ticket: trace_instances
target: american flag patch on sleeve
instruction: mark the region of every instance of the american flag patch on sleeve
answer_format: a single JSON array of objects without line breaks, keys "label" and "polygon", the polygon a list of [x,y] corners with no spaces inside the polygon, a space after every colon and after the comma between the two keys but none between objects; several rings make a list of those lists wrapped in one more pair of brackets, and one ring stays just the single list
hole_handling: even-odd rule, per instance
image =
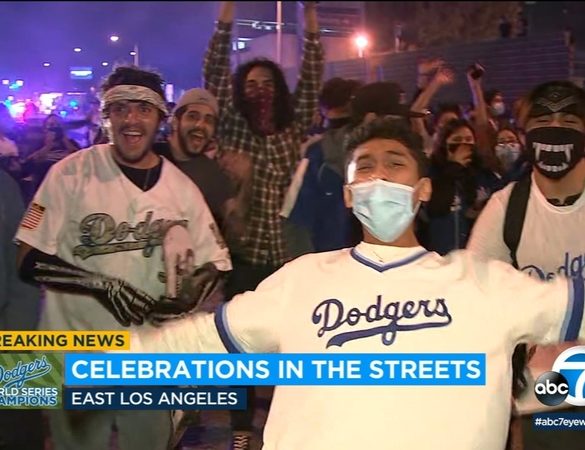
[{"label": "american flag patch on sleeve", "polygon": [[21,227],[28,229],[34,230],[40,223],[43,217],[46,208],[36,203],[32,203],[29,207],[21,223]]}]

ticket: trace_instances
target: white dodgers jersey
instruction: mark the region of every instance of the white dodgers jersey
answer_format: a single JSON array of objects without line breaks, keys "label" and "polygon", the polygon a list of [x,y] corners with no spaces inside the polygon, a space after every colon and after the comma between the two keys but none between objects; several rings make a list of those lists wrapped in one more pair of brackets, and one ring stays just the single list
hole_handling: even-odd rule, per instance
[{"label": "white dodgers jersey", "polygon": [[[357,248],[303,256],[290,263],[263,282],[256,291],[244,293],[225,305],[214,315],[198,315],[172,323],[160,330],[139,330],[132,335],[131,350],[137,352],[265,352],[330,354],[341,353],[480,353],[486,354],[486,386],[277,386],[265,429],[264,448],[271,450],[375,449],[458,450],[502,450],[505,446],[511,407],[511,354],[516,344],[530,340],[541,343],[557,342],[569,335],[581,333],[581,309],[569,307],[569,296],[580,297],[573,302],[583,304],[583,291],[562,278],[548,284],[535,281],[504,263],[473,260],[470,252],[460,251],[445,258],[418,248],[395,248],[361,243]],[[573,315],[578,316],[566,326],[562,322]]]},{"label": "white dodgers jersey", "polygon": [[[549,203],[537,186],[533,176],[527,209],[517,253],[518,269],[534,278],[542,280],[551,280],[559,276],[564,277],[583,278],[585,273],[585,194],[581,195],[577,202],[569,206],[558,207]],[[510,252],[503,239],[505,213],[513,185],[509,186],[493,195],[475,224],[468,246],[469,249],[484,257],[511,263]],[[577,344],[573,342],[556,346],[538,347],[530,362],[527,377],[530,382],[525,395],[516,405],[520,413],[525,414],[550,409],[539,402],[535,397],[533,382],[544,372],[551,371],[555,359],[565,350]],[[564,403],[564,407],[571,406]]]},{"label": "white dodgers jersey", "polygon": [[[24,242],[45,253],[54,255],[82,269],[121,279],[144,291],[156,299],[166,293],[166,277],[162,246],[165,231],[175,225],[183,226],[188,232],[175,234],[184,237],[183,246],[193,249],[194,265],[211,261],[222,271],[231,270],[229,254],[200,191],[183,173],[163,158],[160,178],[150,190],[144,192],[125,176],[113,158],[110,146],[105,144],[77,152],[53,166],[35,196],[17,232],[16,240]],[[105,308],[90,296],[68,294],[48,289],[40,328],[52,330],[116,330],[122,327]]]}]

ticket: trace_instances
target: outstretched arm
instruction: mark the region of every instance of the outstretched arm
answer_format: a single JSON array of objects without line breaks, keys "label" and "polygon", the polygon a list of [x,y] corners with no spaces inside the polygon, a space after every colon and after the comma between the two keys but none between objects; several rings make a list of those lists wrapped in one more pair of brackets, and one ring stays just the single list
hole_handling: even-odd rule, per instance
[{"label": "outstretched arm", "polygon": [[144,292],[134,287],[122,280],[84,270],[66,262],[55,255],[49,255],[22,243],[18,259],[19,265],[19,274],[24,281],[31,283],[38,283],[53,289],[74,294],[89,295],[97,299],[114,317],[123,327],[132,324],[140,325],[155,303],[154,299]]}]

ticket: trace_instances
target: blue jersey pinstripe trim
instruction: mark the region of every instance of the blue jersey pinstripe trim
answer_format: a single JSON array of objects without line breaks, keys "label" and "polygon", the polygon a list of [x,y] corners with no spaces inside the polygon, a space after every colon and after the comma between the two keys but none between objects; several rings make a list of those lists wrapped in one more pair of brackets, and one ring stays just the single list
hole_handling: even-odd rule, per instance
[{"label": "blue jersey pinstripe trim", "polygon": [[429,253],[426,249],[422,251],[406,258],[385,265],[376,263],[376,262],[369,259],[359,253],[356,248],[352,248],[350,253],[353,258],[357,261],[379,272],[382,272],[409,264],[419,259]]},{"label": "blue jersey pinstripe trim", "polygon": [[220,338],[226,349],[230,353],[245,353],[245,352],[231,333],[227,324],[226,309],[227,304],[223,304],[218,307],[215,313],[214,321]]},{"label": "blue jersey pinstripe trim", "polygon": [[566,340],[567,332],[570,319],[571,319],[574,306],[574,294],[573,281],[570,279],[567,280],[568,288],[568,301],[566,310],[561,329],[560,337],[560,341],[563,342]]},{"label": "blue jersey pinstripe trim", "polygon": [[582,323],[585,303],[584,282],[583,277],[579,277],[570,280],[569,293],[569,304],[563,325],[561,337],[563,341],[574,341],[578,339]]}]

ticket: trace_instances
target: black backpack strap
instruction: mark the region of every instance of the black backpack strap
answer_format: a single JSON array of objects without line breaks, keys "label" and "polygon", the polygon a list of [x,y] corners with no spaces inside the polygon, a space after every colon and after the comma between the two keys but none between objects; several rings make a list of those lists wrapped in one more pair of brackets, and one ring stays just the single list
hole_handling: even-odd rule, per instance
[{"label": "black backpack strap", "polygon": [[510,252],[513,266],[517,269],[519,268],[517,260],[517,252],[521,236],[529,198],[531,186],[531,178],[530,174],[524,177],[513,186],[506,209],[504,225],[504,241]]},{"label": "black backpack strap", "polygon": [[[513,186],[506,209],[504,225],[504,241],[510,252],[513,266],[518,270],[517,252],[521,236],[528,204],[531,186],[531,174],[527,174]],[[527,344],[521,344],[516,346],[512,358],[513,379],[512,392],[514,398],[518,398],[527,386],[527,381],[524,375],[524,370],[528,361],[527,350]]]}]

